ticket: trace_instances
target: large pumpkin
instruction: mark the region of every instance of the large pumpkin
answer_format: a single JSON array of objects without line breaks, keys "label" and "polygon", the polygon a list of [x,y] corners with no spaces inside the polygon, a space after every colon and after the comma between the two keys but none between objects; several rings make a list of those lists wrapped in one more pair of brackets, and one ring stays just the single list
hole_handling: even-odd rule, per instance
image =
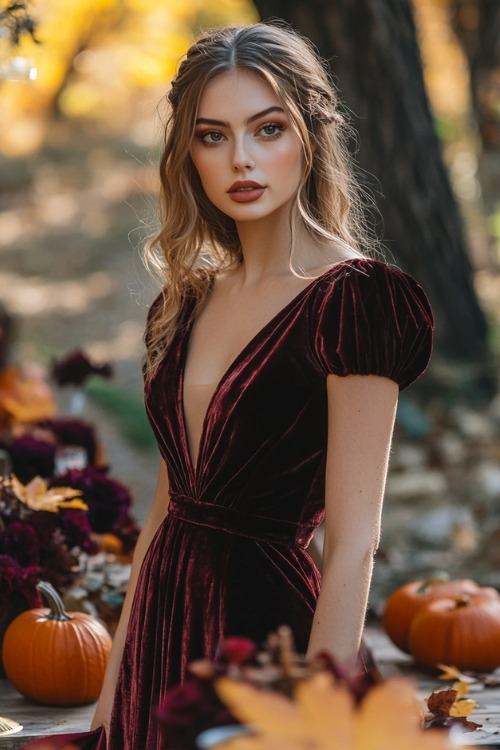
[{"label": "large pumpkin", "polygon": [[454,598],[441,599],[428,604],[415,616],[410,631],[409,640],[411,651],[415,659],[423,665],[431,667],[441,664],[454,666],[458,669],[482,672],[489,672],[500,666],[500,601],[495,601],[488,597],[476,596],[471,598],[465,595]]},{"label": "large pumpkin", "polygon": [[470,579],[449,580],[444,574],[424,580],[414,581],[397,588],[386,600],[382,616],[382,624],[386,633],[396,646],[407,653],[411,653],[409,642],[409,634],[412,621],[422,607],[434,600],[466,594],[470,596],[482,595],[500,601],[500,596],[497,590],[491,587],[481,587]]},{"label": "large pumpkin", "polygon": [[2,653],[4,667],[7,677],[22,695],[32,701],[46,705],[61,706],[82,705],[97,700],[101,689],[104,673],[112,643],[111,637],[105,627],[95,618],[83,612],[65,613],[61,598],[50,584],[42,582],[37,586],[49,603],[49,609],[41,608],[27,610],[14,619],[5,632]]}]

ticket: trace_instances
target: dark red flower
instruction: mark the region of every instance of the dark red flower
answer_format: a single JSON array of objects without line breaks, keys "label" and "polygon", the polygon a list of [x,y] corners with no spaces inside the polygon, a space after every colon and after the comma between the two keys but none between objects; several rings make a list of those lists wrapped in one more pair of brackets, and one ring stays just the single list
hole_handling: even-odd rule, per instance
[{"label": "dark red flower", "polygon": [[219,699],[211,681],[194,679],[174,688],[166,693],[155,713],[157,719],[159,723],[163,740],[166,746],[180,750],[193,750],[197,747],[196,742],[196,736],[204,730],[212,727],[236,723]]},{"label": "dark red flower", "polygon": [[31,525],[17,521],[8,524],[0,535],[0,550],[4,555],[8,555],[15,559],[22,567],[38,566],[40,561],[39,546],[38,538],[35,530]]},{"label": "dark red flower", "polygon": [[73,445],[83,447],[86,451],[89,464],[94,464],[96,455],[97,443],[94,426],[80,419],[74,418],[60,418],[44,421],[44,426],[51,430],[55,436],[58,445]]},{"label": "dark red flower", "polygon": [[106,474],[106,468],[89,466],[81,470],[74,469],[50,480],[50,486],[68,486],[82,491],[82,498],[89,508],[88,513],[88,520],[93,531],[97,533],[115,533],[120,539],[122,527],[127,529],[127,537],[131,532],[131,524],[135,523],[131,520],[130,511],[132,504],[132,498],[125,486],[116,480],[109,478]]},{"label": "dark red flower", "polygon": [[36,587],[38,580],[38,566],[32,566],[24,568],[17,561],[8,555],[0,554],[0,602],[5,602],[10,601],[15,594],[21,594],[26,601],[28,607],[36,606],[41,600]]},{"label": "dark red flower", "polygon": [[8,555],[0,554],[0,561],[0,615],[0,633],[8,620],[23,611],[41,605],[41,599],[36,587],[39,580],[39,568],[35,566],[24,568],[14,559]]},{"label": "dark red flower", "polygon": [[159,720],[170,728],[179,727],[189,727],[196,720],[210,712],[212,704],[212,691],[207,691],[206,686],[202,683],[196,681],[192,681],[176,687],[169,691],[165,696],[156,713]]},{"label": "dark red flower", "polygon": [[97,545],[95,541],[92,537],[92,530],[87,513],[76,509],[60,509],[58,513],[60,520],[60,527],[69,548],[71,549],[76,547],[89,554],[95,554],[97,551]]},{"label": "dark red flower", "polygon": [[227,637],[222,643],[219,650],[220,652],[220,656],[226,660],[232,665],[238,666],[247,661],[253,656],[256,650],[256,646],[254,642],[249,639],[241,637]]},{"label": "dark red flower", "polygon": [[11,441],[0,446],[7,451],[11,459],[12,471],[24,485],[26,484],[37,475],[45,478],[52,476],[54,469],[55,446],[51,443],[47,441],[38,439],[26,434],[13,439]]},{"label": "dark red flower", "polygon": [[0,644],[7,627],[17,615],[28,609],[41,606],[42,602],[40,595],[36,588],[39,579],[39,569],[35,566],[24,568],[15,560],[8,555],[0,554]]},{"label": "dark red flower", "polygon": [[29,523],[35,530],[38,538],[42,557],[54,542],[54,537],[59,528],[59,517],[57,513],[45,511],[29,512]]},{"label": "dark red flower", "polygon": [[90,375],[98,375],[110,379],[113,375],[113,370],[110,364],[97,364],[92,362],[82,350],[74,350],[63,358],[58,361],[54,361],[52,365],[51,375],[59,386],[73,385],[77,386],[81,386]]},{"label": "dark red flower", "polygon": [[53,545],[46,552],[41,561],[41,571],[40,575],[41,579],[50,582],[58,591],[63,591],[70,587],[80,576],[80,565],[78,555],[73,551],[69,549],[62,536],[56,532]]}]

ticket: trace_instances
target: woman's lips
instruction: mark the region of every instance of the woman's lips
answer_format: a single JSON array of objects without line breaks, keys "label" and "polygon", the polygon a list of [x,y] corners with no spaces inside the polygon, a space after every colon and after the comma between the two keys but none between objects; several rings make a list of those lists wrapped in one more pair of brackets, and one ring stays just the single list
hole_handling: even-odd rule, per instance
[{"label": "woman's lips", "polygon": [[234,202],[241,203],[252,202],[258,199],[264,192],[266,188],[260,184],[252,181],[237,181],[227,191],[229,196]]}]

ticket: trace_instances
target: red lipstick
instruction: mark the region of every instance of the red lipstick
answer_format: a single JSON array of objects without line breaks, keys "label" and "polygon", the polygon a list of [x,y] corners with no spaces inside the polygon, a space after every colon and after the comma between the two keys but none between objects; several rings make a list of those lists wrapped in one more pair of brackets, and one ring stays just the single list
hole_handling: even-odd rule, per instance
[{"label": "red lipstick", "polygon": [[264,192],[266,188],[259,183],[253,181],[246,180],[242,181],[237,181],[231,185],[227,192],[232,200],[239,203],[253,202],[259,198]]}]

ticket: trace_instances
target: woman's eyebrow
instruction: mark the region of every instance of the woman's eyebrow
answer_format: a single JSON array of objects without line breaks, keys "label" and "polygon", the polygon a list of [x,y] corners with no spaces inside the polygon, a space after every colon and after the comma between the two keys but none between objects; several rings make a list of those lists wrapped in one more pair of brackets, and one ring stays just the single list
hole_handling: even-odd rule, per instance
[{"label": "woman's eyebrow", "polygon": [[[272,106],[251,116],[245,120],[245,124],[249,124],[271,113],[276,112],[284,113],[283,108],[278,106]],[[198,125],[202,124],[205,125],[211,125],[223,127],[230,127],[230,123],[223,121],[215,119],[207,118],[197,118],[195,124]]]}]

